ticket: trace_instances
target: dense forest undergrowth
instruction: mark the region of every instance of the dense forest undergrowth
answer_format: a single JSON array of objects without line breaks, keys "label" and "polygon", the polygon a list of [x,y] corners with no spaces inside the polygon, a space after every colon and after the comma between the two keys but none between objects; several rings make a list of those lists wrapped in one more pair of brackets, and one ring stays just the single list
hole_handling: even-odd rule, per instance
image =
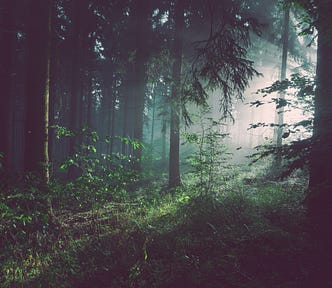
[{"label": "dense forest undergrowth", "polygon": [[[109,197],[102,198],[103,192],[93,199],[82,198],[82,190],[75,190],[73,185],[57,183],[50,184],[47,196],[34,178],[21,179],[21,185],[7,181],[5,190],[3,184],[1,191],[12,191],[8,194],[2,192],[1,221],[1,287],[286,287],[312,287],[319,269],[317,265],[319,256],[315,241],[311,239],[304,206],[305,185],[303,176],[295,176],[283,182],[269,181],[256,174],[257,168],[243,172],[234,168],[223,185],[214,192],[205,193],[192,181],[186,181],[172,194],[165,194],[162,179],[145,181],[144,185],[125,194],[115,192]],[[53,210],[51,214],[48,204],[50,197],[57,200],[52,202]],[[83,207],[82,199],[87,199]]]}]

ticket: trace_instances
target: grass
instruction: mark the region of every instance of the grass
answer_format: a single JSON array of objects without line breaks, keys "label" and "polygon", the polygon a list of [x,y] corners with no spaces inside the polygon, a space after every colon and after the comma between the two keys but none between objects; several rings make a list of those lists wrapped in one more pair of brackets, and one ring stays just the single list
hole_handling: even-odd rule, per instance
[{"label": "grass", "polygon": [[55,225],[42,234],[38,228],[25,237],[25,241],[13,240],[6,244],[0,255],[3,262],[0,275],[1,287],[133,287],[179,287],[272,288],[304,287],[307,279],[313,269],[315,249],[310,240],[305,220],[305,211],[301,204],[304,196],[304,187],[257,180],[245,185],[239,178],[229,182],[217,194],[201,196],[192,186],[188,185],[178,190],[174,196],[165,195],[160,191],[158,183],[146,188],[136,195],[121,202],[108,202],[91,210],[79,211],[62,207],[54,210],[61,225]]}]

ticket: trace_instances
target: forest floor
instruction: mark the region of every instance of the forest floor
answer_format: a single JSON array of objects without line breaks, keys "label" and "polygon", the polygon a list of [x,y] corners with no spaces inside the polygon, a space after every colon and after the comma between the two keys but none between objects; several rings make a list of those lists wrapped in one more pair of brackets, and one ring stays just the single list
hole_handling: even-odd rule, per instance
[{"label": "forest floor", "polygon": [[184,187],[171,196],[150,191],[160,190],[160,183],[153,184],[126,201],[106,202],[93,208],[76,210],[69,207],[54,207],[57,223],[47,228],[47,233],[38,229],[22,238],[13,233],[6,234],[5,250],[0,250],[0,259],[2,263],[0,278],[1,287],[93,287],[97,288],[116,287],[180,287],[271,288],[320,287],[307,285],[310,276],[316,268],[317,260],[317,249],[310,238],[303,205],[304,193],[303,186],[298,184],[271,182],[261,180],[230,184],[216,194],[210,195],[201,195],[190,191],[191,187]]}]

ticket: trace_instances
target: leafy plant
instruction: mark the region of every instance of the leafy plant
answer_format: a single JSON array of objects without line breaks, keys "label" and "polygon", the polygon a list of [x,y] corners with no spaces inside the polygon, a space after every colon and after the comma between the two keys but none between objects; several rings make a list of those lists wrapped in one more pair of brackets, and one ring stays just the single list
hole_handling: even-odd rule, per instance
[{"label": "leafy plant", "polygon": [[[125,155],[117,153],[112,155],[100,153],[97,148],[99,143],[109,143],[110,137],[101,140],[96,132],[87,127],[78,132],[71,132],[68,128],[56,127],[56,133],[57,137],[73,137],[78,134],[83,139],[83,143],[77,147],[75,153],[69,156],[65,162],[60,165],[60,169],[67,172],[69,176],[69,181],[64,184],[64,189],[59,185],[55,190],[60,192],[54,195],[54,199],[66,199],[66,205],[71,204],[80,208],[98,207],[107,200],[115,200],[119,197],[121,198],[126,196],[126,192],[130,184],[138,180],[138,176],[132,168],[132,157],[129,155]],[[118,137],[116,138],[127,145],[132,145],[134,149],[142,149],[145,147],[141,143],[128,137]]]},{"label": "leafy plant", "polygon": [[[285,131],[282,136],[285,141],[281,147],[277,147],[273,144],[263,145],[257,147],[259,151],[251,156],[254,162],[271,155],[277,154],[284,158],[284,167],[280,177],[288,176],[295,170],[307,167],[309,160],[312,143],[314,141],[312,137],[313,121],[313,115],[314,111],[313,100],[316,84],[313,78],[309,76],[298,74],[293,74],[290,78],[283,81],[277,81],[270,86],[257,91],[265,97],[276,92],[286,92],[287,98],[280,101],[276,98],[271,98],[273,100],[264,102],[259,100],[252,102],[251,105],[257,107],[269,103],[276,103],[277,107],[286,107],[293,111],[299,109],[302,111],[303,119],[294,123],[285,123],[281,126]],[[272,123],[253,123],[249,129],[254,129],[258,127],[278,127],[278,124]]]}]

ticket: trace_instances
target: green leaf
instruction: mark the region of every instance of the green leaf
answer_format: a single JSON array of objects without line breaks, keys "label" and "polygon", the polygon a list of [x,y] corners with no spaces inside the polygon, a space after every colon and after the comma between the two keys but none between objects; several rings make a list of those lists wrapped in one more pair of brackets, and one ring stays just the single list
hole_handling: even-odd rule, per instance
[{"label": "green leaf", "polygon": [[92,145],[90,145],[86,148],[88,148],[88,150],[92,151],[94,153],[98,152],[97,151],[96,147]]}]

